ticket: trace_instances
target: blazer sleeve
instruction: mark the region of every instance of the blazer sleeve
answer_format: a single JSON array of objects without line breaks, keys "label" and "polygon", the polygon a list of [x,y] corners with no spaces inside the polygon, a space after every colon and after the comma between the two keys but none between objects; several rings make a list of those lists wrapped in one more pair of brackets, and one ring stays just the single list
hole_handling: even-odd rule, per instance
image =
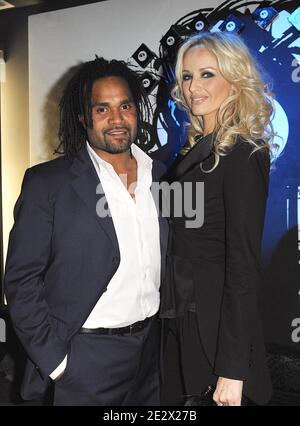
[{"label": "blazer sleeve", "polygon": [[52,328],[49,308],[45,299],[43,279],[51,254],[51,244],[54,210],[54,203],[50,202],[47,187],[33,168],[26,171],[23,182],[21,193],[14,208],[14,225],[10,234],[4,282],[4,286],[11,318],[16,331],[29,357],[36,366],[42,377],[47,376],[60,364],[67,352],[65,345],[55,334]]},{"label": "blazer sleeve", "polygon": [[219,328],[217,351],[215,361],[215,374],[223,377],[242,380],[246,380],[249,373],[251,354],[253,350],[253,341],[258,341],[253,336],[260,330],[255,330],[260,321],[258,312],[257,293],[260,280],[260,264],[261,242],[263,229],[266,201],[268,194],[270,160],[268,152],[264,149],[253,152],[253,147],[247,143],[242,143],[233,150],[225,161],[228,161],[225,173],[223,190],[225,214],[225,251],[226,255],[225,264],[225,278]]}]

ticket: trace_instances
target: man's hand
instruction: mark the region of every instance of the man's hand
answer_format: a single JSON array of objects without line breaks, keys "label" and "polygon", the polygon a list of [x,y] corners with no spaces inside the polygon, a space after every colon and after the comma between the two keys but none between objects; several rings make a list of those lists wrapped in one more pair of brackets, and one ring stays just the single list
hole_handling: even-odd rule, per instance
[{"label": "man's hand", "polygon": [[217,384],[216,389],[213,396],[213,400],[215,401],[218,406],[241,406],[242,393],[243,387],[243,381],[219,377]]}]

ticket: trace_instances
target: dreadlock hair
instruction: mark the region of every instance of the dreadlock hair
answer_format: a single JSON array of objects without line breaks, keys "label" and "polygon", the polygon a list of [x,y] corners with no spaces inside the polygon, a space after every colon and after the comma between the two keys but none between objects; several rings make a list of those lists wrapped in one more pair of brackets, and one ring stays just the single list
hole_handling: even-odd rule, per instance
[{"label": "dreadlock hair", "polygon": [[95,60],[83,63],[80,65],[78,70],[68,83],[63,93],[59,106],[60,112],[59,141],[59,145],[55,152],[60,154],[64,154],[70,159],[76,157],[86,142],[87,138],[87,134],[85,128],[79,120],[79,116],[83,117],[85,125],[90,128],[93,128],[91,99],[92,97],[92,88],[95,81],[99,79],[112,76],[122,78],[128,84],[137,112],[137,142],[143,144],[148,137],[144,125],[149,120],[151,109],[151,105],[137,73],[130,69],[128,67],[124,61],[114,60],[107,60],[101,57],[96,56]]}]

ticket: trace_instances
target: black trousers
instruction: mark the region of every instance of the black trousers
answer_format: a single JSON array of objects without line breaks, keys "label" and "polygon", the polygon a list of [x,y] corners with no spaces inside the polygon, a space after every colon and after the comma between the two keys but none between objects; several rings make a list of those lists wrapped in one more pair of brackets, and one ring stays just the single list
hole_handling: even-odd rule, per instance
[{"label": "black trousers", "polygon": [[144,329],[132,335],[128,334],[118,335],[77,334],[72,340],[66,369],[61,379],[55,383],[54,396],[54,405],[65,405],[124,406],[134,406],[159,405],[159,395],[160,391],[159,384],[159,326],[158,321],[155,317]]},{"label": "black trousers", "polygon": [[[164,325],[165,333],[165,337],[164,370],[164,378],[162,388],[162,403],[170,405],[183,405],[187,395],[199,395],[206,389],[208,385],[215,385],[217,381],[218,377],[213,374],[213,368],[208,360],[203,347],[197,324],[196,314],[192,312],[186,312],[184,316],[178,318],[165,320],[166,324]],[[177,357],[176,366],[174,362],[175,357]]]}]

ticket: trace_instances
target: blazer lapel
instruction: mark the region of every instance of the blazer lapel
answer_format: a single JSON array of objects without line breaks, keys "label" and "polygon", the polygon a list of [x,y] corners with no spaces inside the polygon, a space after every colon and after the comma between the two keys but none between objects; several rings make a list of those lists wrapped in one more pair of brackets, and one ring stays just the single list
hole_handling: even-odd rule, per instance
[{"label": "blazer lapel", "polygon": [[189,172],[196,167],[199,167],[200,163],[206,160],[212,154],[213,140],[213,134],[210,134],[205,137],[199,138],[199,140],[190,150],[186,155],[179,154],[169,170],[163,180],[170,182],[178,181]]},{"label": "blazer lapel", "polygon": [[104,217],[100,217],[97,213],[97,203],[101,202],[102,205],[105,205],[105,195],[97,174],[93,164],[85,147],[83,148],[77,158],[75,158],[70,168],[71,173],[76,176],[72,183],[74,190],[86,206],[88,211],[92,214],[102,231],[106,233],[116,250],[119,251],[119,248],[116,234],[108,205],[106,209],[107,213]]}]

